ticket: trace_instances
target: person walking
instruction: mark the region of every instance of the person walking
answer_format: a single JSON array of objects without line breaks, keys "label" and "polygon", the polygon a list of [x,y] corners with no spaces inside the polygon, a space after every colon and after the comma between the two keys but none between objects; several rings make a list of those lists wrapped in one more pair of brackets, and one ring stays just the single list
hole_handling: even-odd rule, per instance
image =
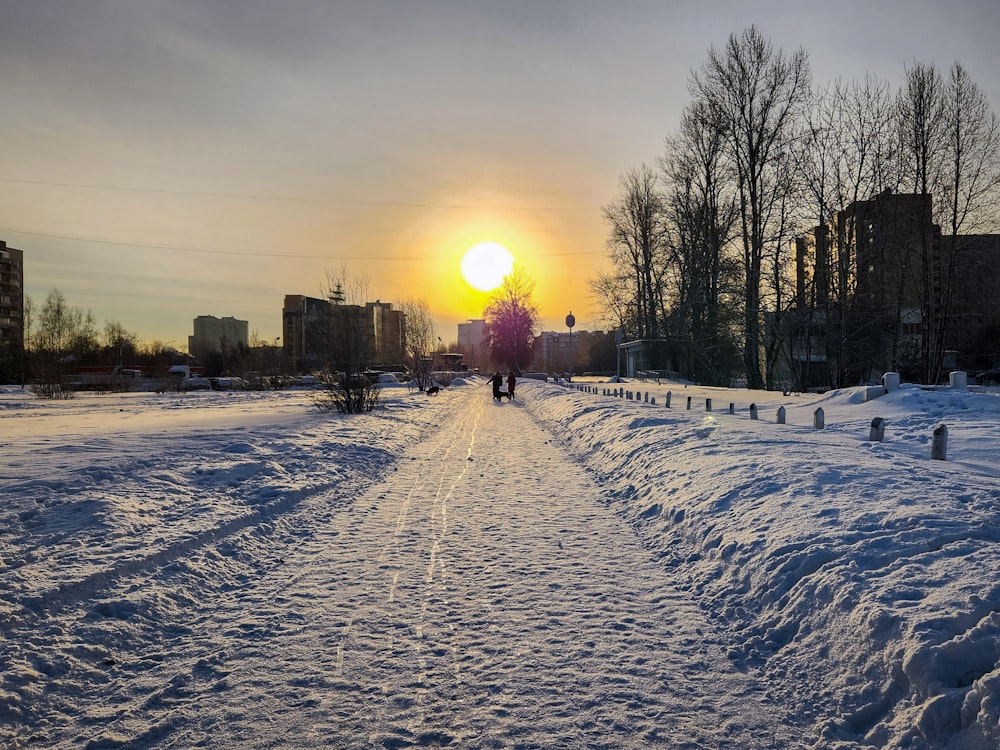
[{"label": "person walking", "polygon": [[509,400],[513,400],[515,395],[515,389],[516,379],[514,374],[512,370],[510,370],[507,379],[507,388],[509,396]]},{"label": "person walking", "polygon": [[490,382],[492,382],[493,398],[498,401],[501,397],[501,388],[503,381],[501,374],[497,371],[496,371]]}]

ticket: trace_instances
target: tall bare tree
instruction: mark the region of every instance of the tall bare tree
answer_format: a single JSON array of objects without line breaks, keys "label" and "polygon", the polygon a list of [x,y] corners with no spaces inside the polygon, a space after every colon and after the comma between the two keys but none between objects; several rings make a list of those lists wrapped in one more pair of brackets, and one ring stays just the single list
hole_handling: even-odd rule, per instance
[{"label": "tall bare tree", "polygon": [[742,232],[744,279],[744,366],[748,387],[759,388],[764,386],[760,359],[763,311],[761,301],[762,265],[767,243],[774,233],[767,223],[776,213],[773,208],[783,200],[786,186],[779,177],[793,134],[794,125],[809,97],[810,69],[806,52],[801,48],[787,57],[764,38],[755,25],[738,35],[732,34],[723,49],[710,48],[707,62],[693,74],[689,87],[695,98],[706,103],[726,135],[729,158],[735,167]]},{"label": "tall bare tree", "polygon": [[893,190],[899,185],[898,133],[895,123],[896,101],[888,84],[870,75],[861,80],[845,83],[839,80],[814,94],[799,150],[796,173],[800,175],[814,220],[812,257],[803,259],[810,266],[801,277],[797,337],[804,363],[803,380],[810,381],[818,375],[809,368],[823,367],[829,383],[836,387],[852,384],[868,376],[864,362],[871,362],[870,347],[858,347],[859,338],[870,342],[878,350],[882,340],[881,309],[873,300],[857,296],[857,249],[854,245],[854,213],[841,210],[886,189]]},{"label": "tall bare tree", "polygon": [[725,135],[703,102],[694,101],[684,110],[677,134],[667,140],[667,152],[661,162],[667,185],[667,224],[670,241],[665,243],[667,269],[665,276],[670,311],[666,321],[668,335],[683,358],[686,375],[700,382],[728,385],[731,379],[733,318],[731,301],[733,297],[732,281],[740,277],[729,248],[737,218],[736,206],[727,162],[724,157]]},{"label": "tall bare tree", "polygon": [[656,338],[662,334],[660,322],[664,310],[663,289],[665,229],[665,198],[659,182],[660,178],[654,169],[645,164],[627,172],[619,181],[619,197],[604,208],[604,216],[611,228],[607,242],[613,264],[623,279],[628,279],[632,288],[629,296],[634,300],[635,312],[632,320],[635,330],[625,332],[637,338]]},{"label": "tall bare tree", "polygon": [[962,65],[956,62],[951,68],[944,92],[944,141],[941,156],[940,221],[950,232],[942,238],[934,288],[938,291],[935,309],[938,315],[931,321],[928,375],[933,383],[939,380],[943,373],[946,336],[952,318],[956,277],[965,262],[967,247],[960,235],[995,224],[998,213],[997,207],[1000,196],[1000,124],[985,94]]}]

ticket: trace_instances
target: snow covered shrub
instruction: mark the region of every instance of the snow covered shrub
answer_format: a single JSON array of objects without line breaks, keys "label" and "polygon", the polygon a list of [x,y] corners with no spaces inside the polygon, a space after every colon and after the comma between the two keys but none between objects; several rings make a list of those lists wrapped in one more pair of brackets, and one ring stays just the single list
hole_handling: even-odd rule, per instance
[{"label": "snow covered shrub", "polygon": [[333,373],[327,372],[318,377],[322,387],[313,392],[312,397],[313,403],[322,411],[335,411],[345,414],[369,412],[378,405],[380,398],[380,389],[375,379],[365,375],[354,375],[348,376],[342,373]]},{"label": "snow covered shrub", "polygon": [[31,390],[36,397],[44,399],[62,399],[67,400],[75,397],[76,391],[70,388],[65,388],[58,383],[43,383],[39,382],[31,385]]}]

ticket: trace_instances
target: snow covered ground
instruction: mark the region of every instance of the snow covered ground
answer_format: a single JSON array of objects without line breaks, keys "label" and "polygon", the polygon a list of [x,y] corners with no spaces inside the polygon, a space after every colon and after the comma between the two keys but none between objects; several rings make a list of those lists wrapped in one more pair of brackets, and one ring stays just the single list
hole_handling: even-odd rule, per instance
[{"label": "snow covered ground", "polygon": [[[494,403],[483,381],[471,379],[433,396],[388,387],[384,409],[352,418],[320,413],[305,392],[83,395],[66,402],[46,402],[9,388],[0,402],[0,747],[89,748],[561,747],[566,748],[997,748],[1000,740],[1000,393],[903,388],[866,403],[861,389],[809,396],[640,383],[590,384],[591,392],[522,380],[515,403]],[[930,460],[932,433],[942,423],[948,427],[948,461]],[[885,419],[884,442],[867,440],[874,417]],[[603,394],[614,387],[635,392],[633,400]],[[813,429],[816,408],[824,409],[825,429]]]}]

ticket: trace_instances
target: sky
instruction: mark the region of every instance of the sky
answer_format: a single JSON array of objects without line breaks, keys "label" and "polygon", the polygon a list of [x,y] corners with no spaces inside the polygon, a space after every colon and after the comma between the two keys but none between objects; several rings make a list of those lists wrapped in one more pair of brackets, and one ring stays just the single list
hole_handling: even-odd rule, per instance
[{"label": "sky", "polygon": [[608,268],[603,208],[616,198],[621,174],[659,157],[686,101],[689,73],[703,64],[708,50],[755,23],[782,51],[807,50],[815,84],[859,78],[869,71],[897,85],[909,63],[962,64],[1000,107],[1000,8],[994,1],[817,3],[612,0],[340,2],[336,0],[90,0],[0,1],[0,239],[25,252],[25,291],[38,305],[53,288],[98,321],[117,320],[144,341],[157,340],[183,349],[199,314],[248,320],[252,337],[269,342],[281,335],[281,307],[285,294],[323,296],[330,278],[343,274],[359,282],[369,301],[427,300],[439,335],[447,342],[457,339],[456,323],[481,316],[488,296],[465,283],[458,269],[465,250],[487,240],[509,248],[519,269],[532,280],[543,330],[562,330],[571,310],[578,330],[597,329],[602,314],[588,283]]},{"label": "sky", "polygon": [[[86,393],[61,401],[42,400],[14,385],[0,391],[0,746],[23,748],[511,748],[704,748],[708,750],[903,750],[996,750],[1000,737],[1000,389],[901,387],[869,399],[863,387],[810,395],[702,387],[674,382],[575,383],[582,391],[522,378],[513,401],[493,401],[486,378],[457,379],[434,397],[399,384],[385,387],[377,410],[352,416],[320,412],[302,388],[274,391]],[[947,427],[946,460],[932,460],[932,434]],[[868,439],[875,417],[885,420],[882,442]],[[824,410],[824,429],[813,429],[818,408]]]}]

